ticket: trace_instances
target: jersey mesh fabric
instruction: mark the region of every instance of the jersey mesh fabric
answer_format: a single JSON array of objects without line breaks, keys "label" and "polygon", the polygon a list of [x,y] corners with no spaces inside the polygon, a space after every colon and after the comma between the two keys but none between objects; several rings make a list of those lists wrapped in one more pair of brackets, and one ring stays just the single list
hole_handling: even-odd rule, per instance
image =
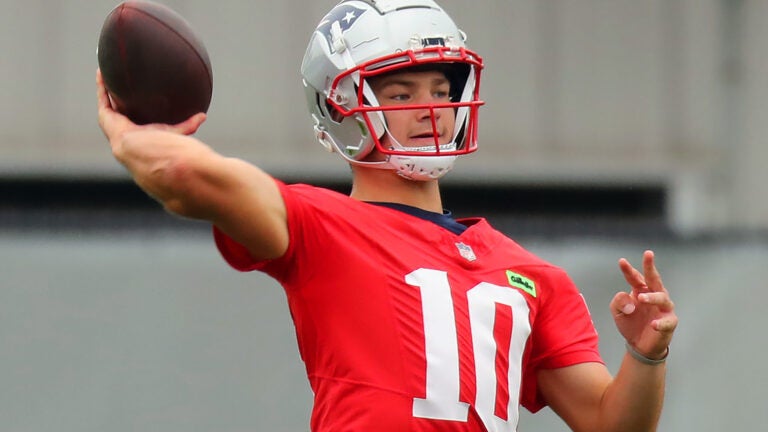
[{"label": "jersey mesh fabric", "polygon": [[[245,248],[214,227],[215,241],[222,255],[231,266],[240,271],[260,270],[272,276],[284,287],[295,326],[298,345],[315,398],[311,422],[312,431],[501,431],[476,409],[478,375],[496,374],[496,407],[492,414],[502,420],[517,419],[517,401],[534,413],[545,405],[537,393],[535,375],[540,368],[555,368],[586,362],[601,362],[597,347],[597,335],[581,295],[564,271],[534,256],[479,218],[458,220],[469,227],[461,236],[395,209],[364,203],[332,191],[306,185],[288,185],[278,182],[287,209],[290,244],[285,254],[276,260],[254,261]],[[406,275],[427,271],[447,277],[454,317],[460,381],[458,400],[468,405],[466,417],[457,421],[414,416],[414,400],[427,397],[426,378],[429,364],[446,360],[427,356],[422,290],[406,281]],[[518,395],[498,373],[503,370],[506,353],[496,353],[496,371],[476,370],[472,335],[486,330],[472,328],[467,292],[483,284],[521,292],[528,315],[508,318],[508,327],[530,325],[531,331],[517,355],[521,356],[522,369],[508,371],[522,381]],[[496,305],[497,322],[486,332],[494,337],[504,332],[500,317],[512,315],[510,309]],[[524,277],[535,285],[535,296],[510,283],[509,272]],[[514,399],[514,413],[505,409],[504,393]],[[472,253],[462,255],[459,244]]]}]

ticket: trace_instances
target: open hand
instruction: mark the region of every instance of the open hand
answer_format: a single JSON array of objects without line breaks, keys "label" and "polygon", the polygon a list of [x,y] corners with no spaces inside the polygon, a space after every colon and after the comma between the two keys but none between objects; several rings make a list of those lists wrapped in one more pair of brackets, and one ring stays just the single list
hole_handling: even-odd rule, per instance
[{"label": "open hand", "polygon": [[619,331],[626,340],[637,352],[651,359],[657,359],[665,356],[673,334],[678,323],[678,319],[674,311],[674,304],[664,286],[654,261],[654,253],[646,250],[643,256],[642,273],[636,269],[624,258],[619,259],[619,266],[627,282],[632,289],[628,292],[620,292],[616,294],[610,304],[611,311]]}]

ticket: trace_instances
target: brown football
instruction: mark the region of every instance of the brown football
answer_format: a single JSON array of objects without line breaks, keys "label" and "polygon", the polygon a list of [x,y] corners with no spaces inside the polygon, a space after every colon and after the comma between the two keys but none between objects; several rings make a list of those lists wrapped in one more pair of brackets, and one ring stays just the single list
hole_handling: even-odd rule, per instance
[{"label": "brown football", "polygon": [[173,124],[178,123],[199,112],[207,112],[212,98],[213,80],[211,63],[205,46],[185,19],[167,6],[147,1],[125,1],[113,9],[106,18],[99,37],[97,55],[100,70],[114,107],[137,124],[160,123]]}]

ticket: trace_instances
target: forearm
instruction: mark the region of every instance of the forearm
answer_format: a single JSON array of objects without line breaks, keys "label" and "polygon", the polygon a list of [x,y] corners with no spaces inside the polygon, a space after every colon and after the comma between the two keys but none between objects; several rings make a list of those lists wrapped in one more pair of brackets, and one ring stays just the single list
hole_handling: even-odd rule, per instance
[{"label": "forearm", "polygon": [[665,386],[666,368],[665,364],[649,365],[640,362],[627,353],[624,358],[619,371],[603,395],[600,408],[600,431],[642,432],[655,431],[657,427],[663,404]]},{"label": "forearm", "polygon": [[203,143],[191,137],[158,130],[144,130],[126,134],[121,137],[119,142],[112,143],[113,155],[129,172],[137,184],[149,195],[158,201],[168,210],[183,216],[200,218],[202,216],[196,208],[206,206],[200,204],[200,191],[205,189],[201,184],[204,178],[215,178],[205,174],[200,167],[206,166],[205,161],[214,157],[215,153]]},{"label": "forearm", "polygon": [[138,185],[148,194],[161,203],[167,211],[185,217],[207,221],[219,227],[234,239],[247,247],[254,258],[265,259],[274,258],[283,254],[288,244],[285,206],[278,187],[273,178],[260,169],[239,159],[225,157],[217,153],[200,141],[187,136],[154,130],[133,132],[125,135],[119,143],[113,143],[113,151],[116,157],[129,171]]}]

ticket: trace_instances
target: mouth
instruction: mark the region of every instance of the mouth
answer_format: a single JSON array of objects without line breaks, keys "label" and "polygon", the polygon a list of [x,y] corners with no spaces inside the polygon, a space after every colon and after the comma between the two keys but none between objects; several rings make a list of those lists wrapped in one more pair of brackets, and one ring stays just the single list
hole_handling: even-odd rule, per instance
[{"label": "mouth", "polygon": [[432,130],[428,132],[420,133],[412,135],[408,138],[412,141],[417,142],[423,142],[427,141],[433,145],[437,139],[438,144],[442,142],[445,134],[440,133],[436,135]]}]

